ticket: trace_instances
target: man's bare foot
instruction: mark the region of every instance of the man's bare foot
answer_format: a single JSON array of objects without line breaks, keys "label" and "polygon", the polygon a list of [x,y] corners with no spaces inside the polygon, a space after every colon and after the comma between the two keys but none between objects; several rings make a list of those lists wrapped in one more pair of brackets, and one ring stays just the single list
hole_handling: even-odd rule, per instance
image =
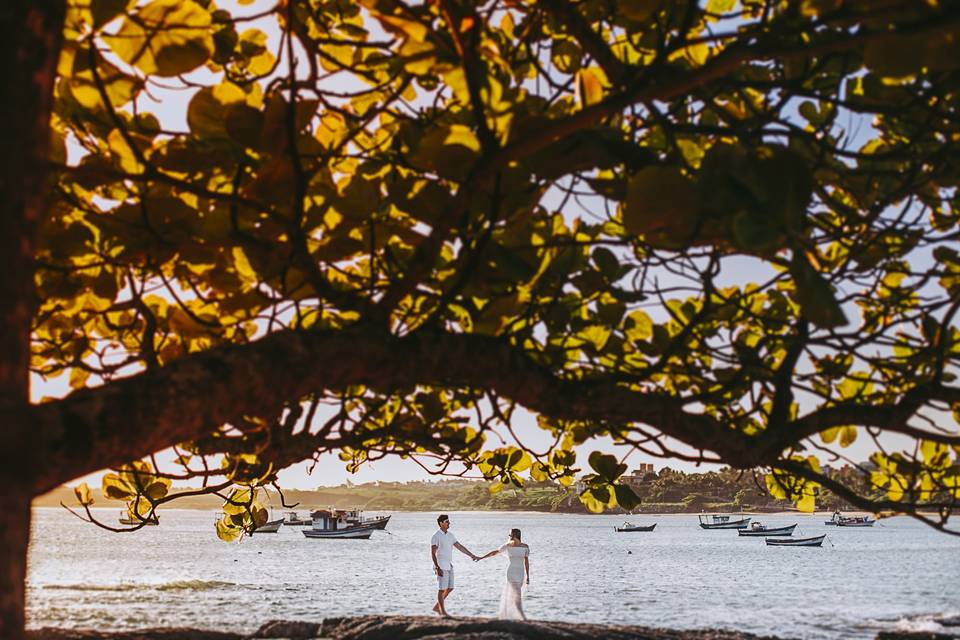
[{"label": "man's bare foot", "polygon": [[441,614],[441,611],[439,607],[439,604],[435,604],[432,610],[434,612],[438,614]]}]

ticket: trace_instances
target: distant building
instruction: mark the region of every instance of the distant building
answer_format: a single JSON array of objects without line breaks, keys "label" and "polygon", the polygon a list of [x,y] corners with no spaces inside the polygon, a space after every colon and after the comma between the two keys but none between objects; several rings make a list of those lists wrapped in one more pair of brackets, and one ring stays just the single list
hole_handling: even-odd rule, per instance
[{"label": "distant building", "polygon": [[641,463],[633,473],[629,474],[624,474],[621,478],[621,482],[626,485],[632,487],[638,487],[644,484],[657,475],[656,474],[653,464]]}]

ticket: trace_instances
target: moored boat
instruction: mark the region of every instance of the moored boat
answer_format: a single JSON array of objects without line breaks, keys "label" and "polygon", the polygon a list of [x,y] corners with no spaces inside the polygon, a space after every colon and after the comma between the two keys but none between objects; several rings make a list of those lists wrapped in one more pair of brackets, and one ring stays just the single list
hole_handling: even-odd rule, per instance
[{"label": "moored boat", "polygon": [[294,511],[284,512],[283,524],[287,526],[308,526],[312,525],[312,520],[309,518],[302,518]]},{"label": "moored boat", "polygon": [[783,546],[806,547],[821,547],[826,534],[818,536],[803,538],[766,538],[765,543],[769,546]]},{"label": "moored boat", "polygon": [[702,529],[744,529],[748,527],[751,521],[751,517],[734,519],[728,514],[698,514],[699,524]]},{"label": "moored boat", "polygon": [[358,510],[351,511],[330,509],[312,511],[312,527],[301,532],[309,538],[350,539],[369,539],[373,531],[384,529],[389,517],[373,519],[367,522],[363,522],[362,513]]},{"label": "moored boat", "polygon": [[649,525],[633,525],[628,522],[624,522],[623,527],[615,527],[615,532],[650,532],[654,530],[656,526],[656,523]]},{"label": "moored boat", "polygon": [[753,522],[749,529],[740,529],[737,536],[745,537],[780,536],[791,536],[797,524],[789,525],[791,526],[773,528],[765,526],[758,522]]},{"label": "moored boat", "polygon": [[859,516],[857,517],[843,517],[838,521],[836,522],[836,526],[841,527],[872,527],[876,521],[867,516]]},{"label": "moored boat", "polygon": [[277,519],[279,520],[269,521],[249,532],[252,534],[255,533],[277,533],[285,521],[282,519]]},{"label": "moored boat", "polygon": [[140,525],[147,526],[155,526],[159,525],[159,517],[155,514],[151,517],[138,518],[133,516],[126,510],[122,510],[119,518],[119,522],[121,525],[132,526]]}]

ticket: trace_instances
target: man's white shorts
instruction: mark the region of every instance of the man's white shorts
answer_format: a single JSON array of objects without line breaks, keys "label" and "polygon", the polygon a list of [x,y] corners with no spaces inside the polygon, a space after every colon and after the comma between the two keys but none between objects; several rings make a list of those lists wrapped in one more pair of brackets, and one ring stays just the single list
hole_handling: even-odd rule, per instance
[{"label": "man's white shorts", "polygon": [[443,576],[437,576],[438,582],[438,591],[441,591],[454,588],[454,572],[452,567],[447,569],[443,569]]}]

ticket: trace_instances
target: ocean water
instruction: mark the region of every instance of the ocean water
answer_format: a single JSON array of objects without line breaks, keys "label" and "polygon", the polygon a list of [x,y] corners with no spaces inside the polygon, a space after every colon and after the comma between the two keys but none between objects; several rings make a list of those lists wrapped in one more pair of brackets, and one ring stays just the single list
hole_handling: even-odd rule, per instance
[{"label": "ocean water", "polygon": [[[739,538],[734,531],[701,531],[695,515],[631,516],[635,524],[659,523],[653,533],[614,533],[624,517],[510,512],[451,512],[452,530],[465,546],[479,555],[503,544],[510,528],[519,527],[531,549],[531,585],[523,602],[528,615],[535,619],[642,625],[673,628],[721,628],[803,639],[873,638],[882,629],[938,631],[940,618],[960,615],[960,537],[945,535],[905,516],[882,521],[872,528],[838,528],[823,526],[824,515],[754,516],[772,527],[800,523],[795,535],[829,534],[822,548],[766,548],[762,538]],[[326,616],[370,614],[430,614],[436,587],[428,544],[436,526],[434,513],[395,513],[386,532],[376,532],[370,540],[310,540],[296,526],[227,544],[216,539],[212,511],[163,510],[160,526],[118,535],[85,523],[61,509],[35,509],[28,572],[28,625],[119,630],[172,625],[249,632],[271,619],[319,620]],[[478,563],[458,554],[454,561],[456,586],[447,603],[452,615],[493,616],[497,610],[507,560],[498,556]],[[97,511],[105,523],[114,523],[118,510]]]}]

